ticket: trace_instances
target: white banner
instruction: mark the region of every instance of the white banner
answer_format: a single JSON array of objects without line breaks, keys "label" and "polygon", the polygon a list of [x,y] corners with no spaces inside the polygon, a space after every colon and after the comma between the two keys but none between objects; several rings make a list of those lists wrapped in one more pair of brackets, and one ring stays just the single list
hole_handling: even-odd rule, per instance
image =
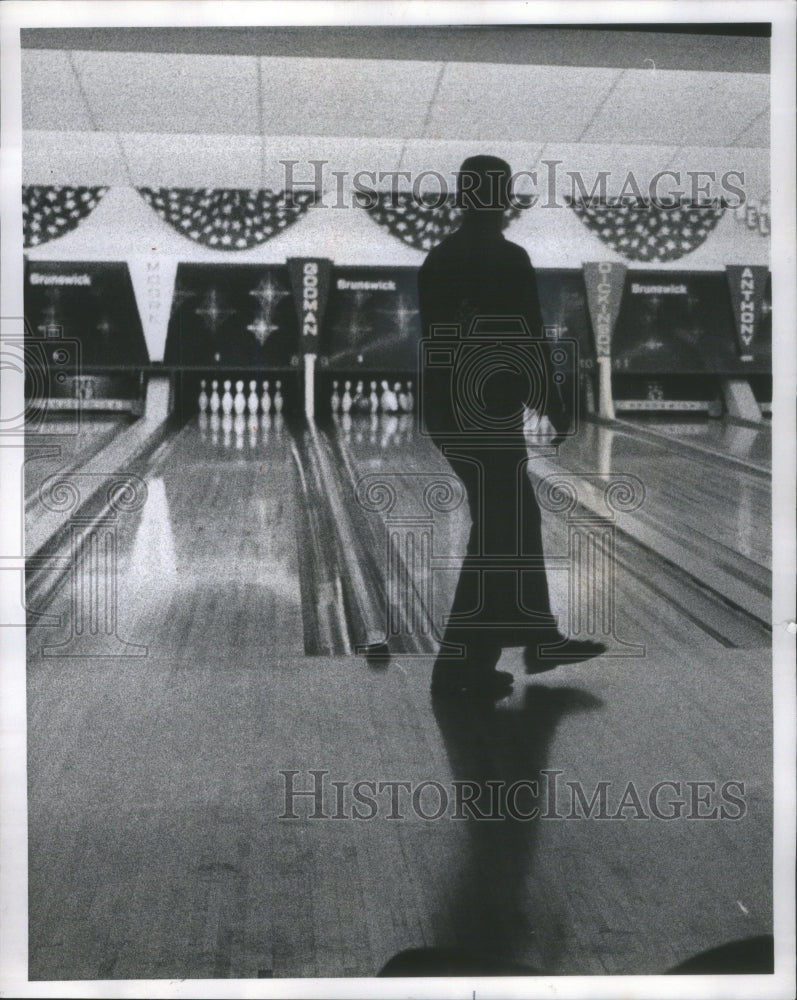
[{"label": "white banner", "polygon": [[140,256],[129,258],[127,262],[150,359],[155,362],[163,361],[178,262],[176,257],[152,256],[153,257]]}]

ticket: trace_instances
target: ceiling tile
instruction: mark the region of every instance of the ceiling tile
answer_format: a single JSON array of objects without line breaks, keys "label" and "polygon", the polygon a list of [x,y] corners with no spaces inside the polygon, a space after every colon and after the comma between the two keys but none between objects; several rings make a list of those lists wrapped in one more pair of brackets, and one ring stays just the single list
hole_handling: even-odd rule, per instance
[{"label": "ceiling tile", "polygon": [[732,145],[742,129],[768,104],[769,77],[758,74],[736,74],[682,71],[626,70],[608,100],[582,138],[587,142],[680,145]]},{"label": "ceiling tile", "polygon": [[408,137],[421,135],[428,104],[432,96],[440,66],[434,63],[363,60],[269,58],[262,60],[264,122],[266,133],[288,135]]},{"label": "ceiling tile", "polygon": [[451,63],[446,66],[425,131],[426,138],[450,139],[526,141],[539,143],[577,140],[618,75],[618,70],[606,69],[536,66],[512,66],[468,63]]},{"label": "ceiling tile", "polygon": [[78,52],[74,54],[76,67],[98,128],[112,131],[161,132],[224,134],[259,134],[257,58],[251,57],[130,53]]},{"label": "ceiling tile", "polygon": [[736,137],[735,145],[741,147],[756,147],[769,149],[771,142],[770,138],[771,134],[770,116],[768,115],[769,107],[767,106],[766,111],[758,116],[755,120]]},{"label": "ceiling tile", "polygon": [[46,130],[87,131],[93,127],[75,75],[70,65],[68,53],[62,51],[42,50],[26,51],[22,52],[21,67],[22,97],[22,124],[24,129]]}]

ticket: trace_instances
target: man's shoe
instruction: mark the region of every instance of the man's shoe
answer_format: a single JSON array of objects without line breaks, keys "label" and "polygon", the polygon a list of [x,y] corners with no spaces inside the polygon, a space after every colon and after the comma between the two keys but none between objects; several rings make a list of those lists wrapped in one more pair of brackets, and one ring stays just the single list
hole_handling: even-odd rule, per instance
[{"label": "man's shoe", "polygon": [[600,655],[605,652],[607,647],[604,643],[591,640],[581,640],[565,637],[557,632],[552,635],[541,635],[536,641],[525,648],[523,657],[526,673],[531,674],[540,673],[553,669],[560,664],[580,662]]}]

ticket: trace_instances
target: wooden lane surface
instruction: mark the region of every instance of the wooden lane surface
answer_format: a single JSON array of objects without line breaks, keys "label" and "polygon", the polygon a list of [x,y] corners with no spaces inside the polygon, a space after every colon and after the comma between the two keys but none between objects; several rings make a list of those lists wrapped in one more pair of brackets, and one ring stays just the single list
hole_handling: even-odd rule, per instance
[{"label": "wooden lane surface", "polygon": [[646,431],[655,432],[680,443],[705,449],[711,452],[750,463],[754,466],[771,470],[772,446],[771,424],[763,423],[758,426],[740,423],[727,419],[698,418],[675,420],[670,417],[637,416],[632,418],[626,415],[622,421]]},{"label": "wooden lane surface", "polygon": [[[700,646],[669,623],[648,660],[599,660],[525,679],[517,651],[507,651],[501,666],[515,672],[515,693],[497,706],[434,713],[428,697],[430,659],[400,660],[385,670],[370,670],[360,658],[304,658],[300,632],[290,636],[291,613],[250,623],[246,644],[235,639],[234,626],[253,615],[258,533],[234,512],[247,504],[263,533],[288,515],[288,465],[274,459],[265,480],[254,452],[217,454],[188,427],[151,475],[164,481],[123,538],[120,631],[127,639],[150,642],[145,659],[68,661],[38,657],[38,647],[57,630],[32,629],[28,688],[31,976],[35,978],[157,978],[372,975],[398,950],[430,944],[485,951],[560,974],[659,972],[704,948],[771,929],[771,711],[768,651]],[[384,804],[374,820],[284,820],[284,770],[298,770],[297,787],[308,789],[311,769],[328,770],[328,781],[516,780],[538,778],[543,769],[558,770],[590,795],[598,781],[610,781],[611,813],[629,780],[646,796],[656,781],[745,781],[747,813],[737,821],[638,819],[540,820],[523,823],[428,822],[406,810],[404,820],[389,820]],[[218,574],[202,585],[216,595],[198,609],[187,563],[192,546],[202,572],[220,562]],[[162,512],[166,497],[177,572],[173,577]],[[242,560],[235,592],[227,551]],[[431,458],[414,445],[419,469]],[[258,508],[255,493],[275,505]],[[305,798],[295,812],[308,816]]]},{"label": "wooden lane surface", "polygon": [[656,442],[636,436],[631,431],[584,422],[576,436],[560,448],[560,463],[572,471],[632,473],[642,478],[646,491],[644,512],[663,525],[669,525],[694,545],[700,544],[717,555],[718,546],[767,570],[771,564],[770,501],[771,491],[768,483],[760,477],[746,473],[737,466],[707,460],[698,452],[688,454],[668,449],[666,441]]},{"label": "wooden lane surface", "polygon": [[36,432],[26,435],[26,461],[24,469],[24,494],[26,506],[36,502],[38,487],[46,478],[60,471],[70,469],[103,447],[111,437],[129,425],[130,421],[126,416],[81,413],[77,424],[71,416],[58,419],[54,416],[38,425]]},{"label": "wooden lane surface", "polygon": [[[656,555],[637,548],[632,541],[618,537],[614,579],[617,615],[617,634],[627,642],[644,643],[653,658],[659,648],[689,656],[696,649],[730,646],[756,647],[769,644],[769,635],[763,627],[729,609],[723,600],[712,597],[667,563],[657,562]],[[355,477],[373,475],[396,486],[400,496],[393,513],[405,514],[423,509],[421,498],[425,484],[440,473],[451,474],[451,470],[428,439],[412,435],[409,426],[399,438],[359,430],[355,422],[348,434],[339,428],[339,440],[348,457]],[[468,514],[463,506],[450,514],[434,515],[435,553],[462,556],[468,533]],[[580,441],[569,442],[557,462],[548,461],[549,468],[591,472],[596,466],[587,464],[586,454],[599,455],[599,446],[592,438],[585,447]],[[543,521],[546,556],[567,555],[567,525],[562,517],[544,511]],[[452,570],[435,574],[434,615],[438,630],[450,606],[458,570],[456,560]],[[568,621],[568,579],[565,570],[550,569],[548,574],[552,605],[565,629]],[[649,485],[659,457],[636,455],[632,463],[624,464],[623,458],[605,463],[606,470],[631,471]],[[369,514],[373,549],[383,568],[387,566],[385,514]],[[662,514],[663,501],[654,482],[652,503],[680,550],[693,542],[679,533],[680,516]],[[739,489],[725,497],[719,515],[730,512],[733,497],[739,498]],[[706,584],[712,584],[712,565],[705,556],[703,563]],[[421,575],[417,574],[418,591],[422,590]],[[605,437],[602,442],[604,462],[606,456]]]},{"label": "wooden lane surface", "polygon": [[[169,443],[147,475],[148,499],[140,513],[119,517],[119,636],[148,647],[144,658],[42,657],[40,647],[66,640],[71,628],[66,612],[62,629],[33,628],[30,633],[28,702],[30,895],[30,970],[32,978],[253,977],[270,969],[266,845],[263,822],[262,759],[256,751],[270,714],[291,711],[290,690],[271,690],[265,679],[272,669],[292,665],[303,650],[292,465],[286,431],[273,428],[240,450],[203,440],[195,425],[189,425]],[[49,610],[68,612],[67,594],[60,593]]]}]

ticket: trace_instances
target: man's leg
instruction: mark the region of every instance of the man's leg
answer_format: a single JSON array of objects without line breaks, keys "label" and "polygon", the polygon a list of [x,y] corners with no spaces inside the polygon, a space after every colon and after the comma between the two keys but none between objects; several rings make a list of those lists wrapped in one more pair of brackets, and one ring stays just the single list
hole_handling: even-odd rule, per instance
[{"label": "man's leg", "polygon": [[[471,461],[449,457],[451,466],[462,482],[466,492],[472,523],[468,544],[438,656],[433,670],[432,689],[435,694],[457,693],[467,691],[488,694],[504,694],[512,684],[511,674],[494,671],[501,653],[500,636],[491,628],[484,612],[485,590],[479,561],[481,556],[481,540],[484,534],[483,516],[484,498],[482,467],[478,458]],[[447,652],[451,647],[462,650],[459,655]],[[467,623],[468,616],[472,617],[472,623]]]},{"label": "man's leg", "polygon": [[[581,640],[570,638],[560,632],[555,618],[551,612],[547,576],[544,567],[537,571],[524,572],[522,592],[524,608],[539,616],[540,625],[534,629],[524,651],[524,661],[527,673],[540,673],[554,668],[561,663],[579,662],[599,655],[606,650],[605,644],[591,640]],[[524,469],[520,494],[523,502],[522,513],[522,549],[524,555],[543,557],[542,525],[541,512],[533,492],[533,487]]]}]

